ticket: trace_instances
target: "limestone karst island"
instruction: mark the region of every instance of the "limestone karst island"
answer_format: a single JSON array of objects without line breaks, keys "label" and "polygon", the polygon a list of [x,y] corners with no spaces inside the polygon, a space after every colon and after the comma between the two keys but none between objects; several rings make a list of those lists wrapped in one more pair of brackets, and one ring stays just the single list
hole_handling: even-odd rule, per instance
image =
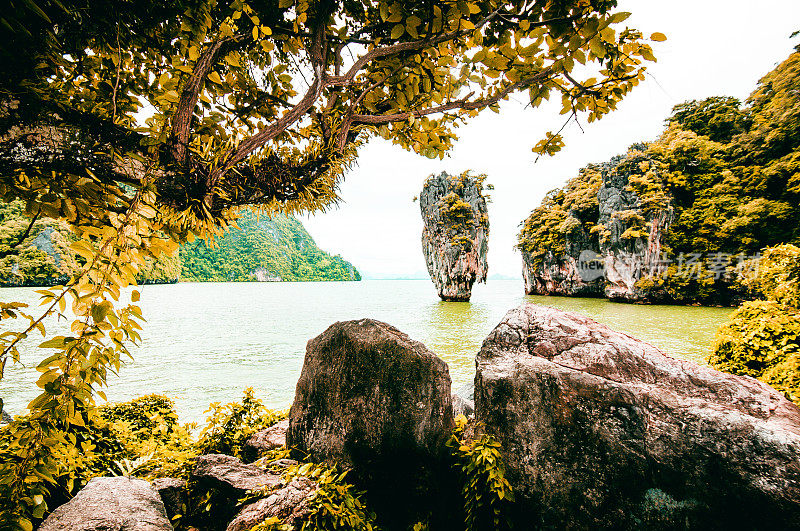
[{"label": "limestone karst island", "polygon": [[0,531],[191,531],[800,530],[800,2],[767,0],[751,7],[725,2],[602,0],[226,0],[9,0],[0,18]]}]

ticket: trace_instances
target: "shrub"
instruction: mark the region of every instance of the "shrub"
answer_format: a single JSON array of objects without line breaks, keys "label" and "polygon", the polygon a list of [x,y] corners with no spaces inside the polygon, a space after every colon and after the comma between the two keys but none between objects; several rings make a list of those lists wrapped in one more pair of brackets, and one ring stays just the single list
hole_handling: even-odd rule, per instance
[{"label": "shrub", "polygon": [[375,527],[375,515],[364,506],[360,499],[361,494],[353,486],[345,481],[346,472],[340,474],[335,469],[319,464],[308,463],[301,465],[296,465],[288,470],[286,476],[287,482],[298,476],[308,477],[317,483],[319,487],[309,502],[310,513],[296,531],[332,531],[336,530],[373,531]]},{"label": "shrub", "polygon": [[739,280],[749,291],[755,295],[793,307],[800,307],[800,247],[789,244],[785,244],[765,249],[762,257],[758,263],[751,266]]},{"label": "shrub", "polygon": [[455,465],[460,473],[461,477],[466,529],[470,531],[489,529],[499,530],[509,528],[508,510],[514,499],[512,488],[505,476],[505,471],[500,452],[501,445],[490,435],[483,435],[471,440],[466,436],[467,418],[460,414],[456,419],[456,429],[448,442],[455,460]]},{"label": "shrub", "polygon": [[125,458],[115,459],[112,466],[108,466],[107,470],[114,474],[134,475],[150,479],[158,477],[188,477],[193,458],[198,454],[195,440],[191,433],[193,425],[179,425],[173,401],[167,397],[153,394],[140,397],[127,402],[109,404],[100,408],[100,415],[107,423],[116,438],[125,448]]},{"label": "shrub", "polygon": [[149,438],[154,437],[167,438],[177,425],[178,417],[172,400],[164,396],[152,394],[136,398],[127,402],[110,404],[100,407],[100,415],[110,424],[118,422],[126,422],[133,433],[140,438]]},{"label": "shrub", "polygon": [[710,364],[717,369],[735,374],[754,376],[784,393],[791,400],[800,405],[800,312],[797,308],[774,301],[749,301],[739,307],[717,333],[713,352],[709,360]]},{"label": "shrub", "polygon": [[285,417],[285,413],[272,411],[264,406],[262,402],[254,397],[252,388],[247,388],[244,393],[243,399],[241,403],[234,402],[223,405],[212,403],[206,413],[210,413],[206,424],[201,433],[198,446],[201,453],[222,453],[238,457],[241,455],[242,446],[248,438],[257,432],[273,425]]}]

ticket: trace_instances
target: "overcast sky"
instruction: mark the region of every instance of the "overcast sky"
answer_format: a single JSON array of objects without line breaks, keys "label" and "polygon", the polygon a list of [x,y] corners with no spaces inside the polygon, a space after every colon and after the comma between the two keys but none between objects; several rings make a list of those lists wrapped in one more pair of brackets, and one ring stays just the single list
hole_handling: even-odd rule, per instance
[{"label": "overcast sky", "polygon": [[333,210],[302,220],[321,248],[342,255],[368,277],[399,277],[427,274],[420,244],[422,225],[418,203],[412,202],[427,175],[440,172],[457,173],[468,169],[488,174],[487,182],[495,185],[490,206],[489,274],[520,276],[521,257],[514,247],[520,222],[540,203],[545,193],[563,183],[589,162],[602,162],[626,150],[634,142],[657,138],[673,105],[687,100],[727,94],[745,100],[760,78],[787,57],[800,39],[789,39],[791,32],[800,29],[800,0],[673,0],[668,2],[647,0],[620,0],[620,10],[634,13],[625,23],[648,34],[657,31],[667,34],[668,41],[654,44],[658,62],[649,68],[650,76],[624,100],[617,110],[595,124],[570,125],[564,133],[566,148],[553,158],[541,158],[535,165],[531,148],[547,130],[557,131],[563,122],[556,105],[524,110],[521,97],[503,104],[500,115],[488,111],[457,131],[460,139],[445,160],[432,160],[409,153],[381,139],[372,140],[362,151],[357,165],[349,172],[341,188],[342,203]]}]

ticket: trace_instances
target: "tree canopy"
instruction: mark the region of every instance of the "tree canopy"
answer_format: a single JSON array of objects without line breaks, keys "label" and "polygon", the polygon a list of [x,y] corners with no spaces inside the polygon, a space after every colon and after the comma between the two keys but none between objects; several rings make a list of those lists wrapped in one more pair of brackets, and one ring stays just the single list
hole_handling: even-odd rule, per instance
[{"label": "tree canopy", "polygon": [[[106,211],[123,211],[137,189],[152,187],[156,192],[156,206],[165,226],[181,235],[203,221],[224,222],[239,205],[256,205],[287,211],[323,208],[336,199],[336,184],[362,144],[370,135],[380,135],[399,145],[429,157],[442,156],[455,139],[454,129],[464,120],[516,93],[525,93],[534,107],[553,95],[562,97],[566,113],[585,113],[590,121],[609,112],[643,77],[643,61],[655,59],[640,32],[618,27],[628,14],[611,12],[616,2],[606,0],[516,1],[423,1],[319,2],[280,0],[254,2],[205,0],[114,2],[26,0],[5,16],[0,51],[4,66],[0,89],[0,195],[25,199],[32,214],[39,210],[78,224],[104,221]],[[551,152],[559,142],[550,134],[538,149]]]}]

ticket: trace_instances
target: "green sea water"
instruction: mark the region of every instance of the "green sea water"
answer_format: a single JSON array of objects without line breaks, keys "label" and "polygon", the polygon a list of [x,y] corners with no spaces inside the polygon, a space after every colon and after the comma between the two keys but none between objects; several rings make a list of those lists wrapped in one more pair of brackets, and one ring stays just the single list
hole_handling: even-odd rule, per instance
[{"label": "green sea water", "polygon": [[[709,352],[714,333],[731,309],[695,307],[630,305],[594,299],[524,296],[522,280],[496,280],[475,287],[471,303],[440,302],[429,280],[368,280],[360,282],[194,283],[143,286],[141,304],[146,320],[141,347],[133,348],[134,360],[124,365],[118,376],[111,376],[106,392],[110,401],[124,400],[149,393],[162,393],[174,398],[183,421],[201,420],[209,402],[225,402],[239,399],[244,388],[253,387],[257,395],[272,407],[287,408],[293,399],[295,384],[301,370],[306,343],[336,321],[371,317],[387,322],[426,345],[448,363],[455,388],[462,386],[474,378],[474,359],[484,338],[509,310],[527,301],[581,313],[656,346],[670,355],[703,363]],[[0,394],[11,413],[20,412],[37,393],[35,364],[46,356],[33,340],[22,348],[22,365],[7,365],[5,379],[0,382]],[[36,305],[38,296],[29,288],[0,288],[0,301],[22,300]],[[0,330],[10,329],[14,322],[0,322]]]}]

